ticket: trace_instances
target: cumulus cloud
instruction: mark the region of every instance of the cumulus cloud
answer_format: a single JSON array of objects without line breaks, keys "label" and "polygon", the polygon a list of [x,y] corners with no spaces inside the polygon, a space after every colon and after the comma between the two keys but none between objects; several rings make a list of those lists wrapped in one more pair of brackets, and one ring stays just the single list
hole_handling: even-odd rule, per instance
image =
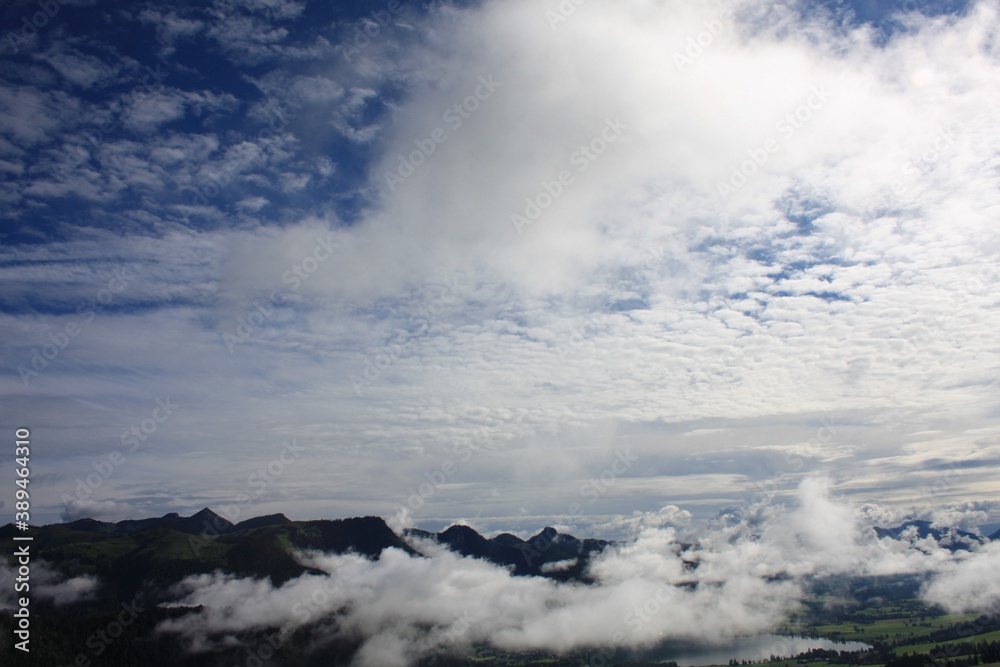
[{"label": "cumulus cloud", "polygon": [[[162,624],[160,630],[184,633],[195,640],[195,646],[205,647],[207,631],[219,636],[251,628],[296,627],[309,621],[332,621],[340,635],[361,641],[357,664],[407,665],[422,654],[485,641],[507,649],[539,648],[557,651],[622,642],[628,634],[630,645],[648,645],[666,636],[694,638],[757,632],[772,626],[796,596],[794,584],[768,584],[756,577],[707,585],[691,592],[673,587],[684,575],[672,553],[645,556],[666,560],[659,573],[670,571],[671,579],[656,579],[640,572],[624,572],[617,561],[635,556],[623,555],[597,571],[602,581],[594,587],[561,585],[542,578],[516,577],[503,568],[445,551],[428,558],[414,557],[389,549],[375,562],[354,556],[311,555],[304,562],[329,572],[332,580],[309,574],[276,589],[267,584],[211,574],[186,580],[184,605],[205,605],[205,611]],[[648,600],[665,612],[650,617],[641,606]],[[660,587],[660,600],[652,597]]]},{"label": "cumulus cloud", "polygon": [[966,500],[933,507],[911,505],[907,506],[886,506],[873,503],[865,503],[860,509],[867,521],[873,525],[886,526],[897,525],[908,519],[927,521],[934,527],[945,529],[956,529],[976,535],[981,535],[980,525],[988,524],[993,513],[997,511],[1000,502],[991,500],[977,501]]},{"label": "cumulus cloud", "polygon": [[664,528],[670,526],[681,526],[689,524],[692,519],[691,513],[674,505],[668,505],[655,512],[643,512],[636,510],[631,515],[614,517],[608,521],[595,527],[596,533],[613,534],[624,533],[630,535],[637,534],[646,528]]},{"label": "cumulus cloud", "polygon": [[958,528],[976,534],[980,532],[980,526],[989,522],[991,511],[996,511],[1000,505],[999,501],[967,501],[960,503],[953,503],[927,512],[928,518],[936,525]]},{"label": "cumulus cloud", "polygon": [[950,563],[943,567],[943,571],[925,589],[924,596],[927,600],[937,604],[954,613],[968,612],[989,613],[994,614],[1000,611],[1000,582],[996,576],[1000,568],[1000,544],[993,542],[982,549],[955,563]]}]

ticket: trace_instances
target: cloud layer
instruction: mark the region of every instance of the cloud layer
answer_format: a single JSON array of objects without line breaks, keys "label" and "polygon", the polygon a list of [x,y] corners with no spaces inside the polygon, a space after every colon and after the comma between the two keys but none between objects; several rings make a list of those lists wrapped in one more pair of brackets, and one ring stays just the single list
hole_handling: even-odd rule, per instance
[{"label": "cloud layer", "polygon": [[[221,2],[166,10],[141,3],[117,13],[66,6],[95,24],[86,35],[53,25],[16,55],[23,69],[3,73],[0,167],[11,185],[0,205],[14,223],[0,250],[3,399],[48,447],[38,469],[36,511],[43,522],[97,512],[112,518],[227,506],[231,520],[278,511],[300,518],[409,511],[409,520],[431,526],[462,517],[529,529],[552,519],[583,528],[676,502],[702,517],[760,494],[787,498],[806,473],[827,472],[846,495],[911,513],[913,505],[983,503],[975,521],[996,521],[997,425],[997,207],[998,5],[982,0],[955,14],[887,16],[888,32],[835,9],[751,1],[588,3],[563,16],[557,3],[503,2],[406,8],[390,18],[327,14],[308,4],[280,2],[236,6]],[[148,51],[132,52],[97,29],[103,20],[148,34]],[[604,484],[601,477],[627,448],[639,461]],[[294,462],[267,470],[292,439],[305,450]],[[157,400],[180,406],[167,419],[156,420]],[[194,67],[209,52],[221,70]]]},{"label": "cloud layer", "polygon": [[863,514],[830,497],[827,480],[810,478],[801,484],[794,509],[763,507],[737,524],[707,532],[703,526],[685,536],[677,526],[657,525],[654,518],[629,539],[609,548],[591,564],[594,585],[562,584],[538,577],[516,577],[489,562],[463,557],[424,541],[417,544],[428,557],[411,556],[390,548],[375,562],[353,555],[303,554],[303,562],[326,573],[305,575],[276,588],[266,581],[240,579],[219,573],[188,578],[178,589],[184,605],[204,608],[160,625],[160,631],[182,633],[197,650],[233,640],[241,631],[279,629],[287,635],[306,625],[324,628],[319,634],[356,640],[360,646],[353,665],[413,665],[420,657],[485,643],[509,650],[540,649],[553,652],[606,647],[631,650],[650,647],[668,640],[715,640],[775,630],[800,606],[814,577],[904,574],[932,574],[925,598],[955,611],[995,612],[998,592],[986,582],[995,565],[996,544],[957,557],[930,539],[918,545],[875,536]]}]

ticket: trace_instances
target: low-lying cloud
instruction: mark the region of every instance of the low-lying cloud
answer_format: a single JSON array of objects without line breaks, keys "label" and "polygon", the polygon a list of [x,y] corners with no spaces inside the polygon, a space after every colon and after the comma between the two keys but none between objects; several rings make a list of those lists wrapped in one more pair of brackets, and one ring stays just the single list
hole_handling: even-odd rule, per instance
[{"label": "low-lying cloud", "polygon": [[[90,575],[67,577],[52,569],[43,561],[32,562],[27,574],[19,571],[19,565],[9,566],[5,560],[0,560],[0,611],[18,609],[18,599],[27,596],[32,600],[48,602],[58,607],[92,599],[99,588],[99,579]],[[18,588],[15,584],[29,586],[26,588]]]},{"label": "low-lying cloud", "polygon": [[993,542],[964,560],[947,564],[940,575],[935,578],[927,587],[924,595],[927,600],[940,605],[951,612],[986,612],[1000,610],[1000,579],[996,576],[1000,569],[1000,544]]},{"label": "low-lying cloud", "polygon": [[856,509],[831,497],[826,479],[807,479],[799,486],[797,506],[788,510],[776,505],[757,508],[738,523],[710,530],[665,525],[661,517],[683,513],[662,510],[649,523],[636,522],[637,534],[608,548],[589,565],[594,584],[560,583],[546,578],[515,576],[505,568],[438,548],[425,548],[426,558],[389,549],[375,562],[354,554],[301,553],[302,562],[327,574],[307,574],[279,586],[218,573],[187,578],[177,589],[181,605],[203,607],[199,611],[161,624],[159,630],[184,634],[196,651],[231,642],[239,632],[278,628],[287,633],[314,623],[328,628],[331,636],[360,642],[354,663],[360,667],[410,665],[423,656],[485,643],[507,650],[539,649],[555,652],[606,646],[645,648],[668,639],[708,640],[775,630],[808,594],[811,577],[830,575],[879,575],[924,573],[933,577],[925,592],[927,600],[958,611],[988,611],[1000,602],[1000,588],[981,585],[996,567],[1000,550],[994,544],[970,553],[953,554],[929,538],[918,544],[876,536],[866,518],[869,508]]}]

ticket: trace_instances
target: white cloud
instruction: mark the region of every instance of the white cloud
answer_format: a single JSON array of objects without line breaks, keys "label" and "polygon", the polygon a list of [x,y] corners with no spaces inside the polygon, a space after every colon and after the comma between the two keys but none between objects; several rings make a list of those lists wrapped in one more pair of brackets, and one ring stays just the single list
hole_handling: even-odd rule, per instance
[{"label": "white cloud", "polygon": [[[135,508],[123,503],[119,503],[112,501],[98,501],[78,498],[86,498],[91,491],[84,481],[83,491],[79,491],[79,497],[71,497],[70,501],[66,503],[60,518],[65,522],[70,522],[85,518],[103,521],[120,521],[131,517],[135,512]],[[78,488],[81,483],[77,480]]]},{"label": "white cloud", "polygon": [[78,49],[64,45],[54,45],[51,49],[35,57],[46,63],[72,84],[84,88],[88,88],[98,83],[108,83],[117,73],[115,67],[106,64],[98,58],[82,53]]},{"label": "white cloud", "polygon": [[144,8],[137,16],[140,22],[154,25],[157,34],[157,38],[161,45],[160,53],[164,56],[171,56],[175,51],[175,42],[182,38],[189,38],[206,29],[206,25],[203,21],[180,17],[173,11],[162,12],[152,8]]},{"label": "white cloud", "polygon": [[42,143],[46,143],[55,133],[67,125],[70,119],[79,113],[80,103],[73,97],[59,91],[50,91],[44,92],[28,86],[6,86],[0,104],[0,132],[17,147],[26,148]]},{"label": "white cloud", "polygon": [[232,112],[239,102],[230,94],[217,94],[210,91],[188,92],[166,88],[161,90],[155,90],[132,97],[127,102],[127,108],[123,111],[124,124],[127,128],[140,132],[149,132],[157,129],[160,125],[181,119],[189,112],[199,115],[214,112]]},{"label": "white cloud", "polygon": [[[99,585],[97,578],[89,575],[67,578],[53,569],[44,561],[32,561],[30,569],[30,587],[31,599],[49,602],[58,607],[81,601],[92,599]],[[24,597],[15,590],[14,581],[20,576],[17,565],[9,566],[5,560],[0,562],[0,579],[5,585],[0,596],[0,610],[13,610],[19,608],[19,598]]]},{"label": "white cloud", "polygon": [[930,601],[937,604],[954,613],[968,612],[993,613],[1000,607],[1000,586],[995,575],[1000,564],[1000,545],[994,542],[978,552],[971,555],[965,560],[952,564],[926,588],[924,595]]}]

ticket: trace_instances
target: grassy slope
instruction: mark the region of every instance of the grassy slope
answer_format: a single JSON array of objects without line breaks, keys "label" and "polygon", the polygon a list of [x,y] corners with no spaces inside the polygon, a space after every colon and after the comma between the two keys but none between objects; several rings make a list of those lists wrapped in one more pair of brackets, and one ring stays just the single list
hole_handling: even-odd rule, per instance
[{"label": "grassy slope", "polygon": [[[844,623],[818,626],[813,629],[820,636],[836,640],[842,640],[861,641],[869,643],[874,640],[885,639],[891,640],[899,637],[920,636],[949,625],[974,620],[979,615],[973,614],[963,614],[961,615],[948,615],[929,618],[921,624],[918,620],[915,624],[912,619],[887,619],[879,620],[869,623]],[[861,632],[855,632],[856,626]]]},{"label": "grassy slope", "polygon": [[936,649],[943,646],[954,643],[964,643],[971,642],[976,643],[984,641],[989,642],[1000,641],[1000,630],[987,633],[943,642],[900,647],[895,649],[894,653],[898,655],[906,653],[921,653],[925,654],[930,653]]}]

